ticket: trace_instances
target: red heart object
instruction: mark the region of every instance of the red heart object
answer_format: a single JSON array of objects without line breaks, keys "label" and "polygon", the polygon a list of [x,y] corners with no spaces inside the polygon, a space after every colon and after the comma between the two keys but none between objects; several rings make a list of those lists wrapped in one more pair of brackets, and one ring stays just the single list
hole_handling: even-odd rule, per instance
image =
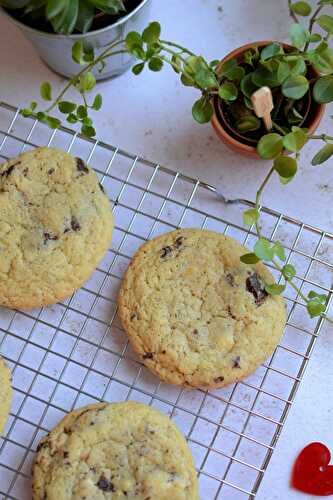
[{"label": "red heart object", "polygon": [[313,442],[304,448],[298,456],[294,465],[291,482],[292,486],[300,491],[314,495],[323,496],[333,495],[333,466],[329,464],[331,457],[330,451],[324,444],[317,442]]}]

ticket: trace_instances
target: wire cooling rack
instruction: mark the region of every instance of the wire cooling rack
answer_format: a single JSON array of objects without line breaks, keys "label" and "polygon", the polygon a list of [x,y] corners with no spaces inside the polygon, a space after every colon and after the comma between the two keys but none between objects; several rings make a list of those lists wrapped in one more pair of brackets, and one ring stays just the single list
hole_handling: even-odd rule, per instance
[{"label": "wire cooling rack", "polygon": [[[242,225],[242,211],[250,202],[224,203],[213,187],[103,143],[85,139],[68,128],[52,131],[40,124],[21,118],[16,108],[0,102],[0,161],[38,146],[60,147],[89,162],[96,170],[113,204],[116,226],[112,246],[91,279],[66,302],[29,312],[0,309],[0,350],[13,372],[14,401],[4,437],[0,441],[0,496],[6,499],[31,499],[30,470],[37,443],[66,413],[79,406],[102,400],[110,401],[138,400],[169,414],[186,436],[195,460],[200,482],[201,500],[235,500],[255,497],[261,481],[275,447],[323,321],[309,319],[303,304],[292,290],[287,290],[288,321],[283,339],[270,359],[246,380],[219,390],[187,390],[162,383],[145,369],[130,349],[117,317],[116,298],[122,275],[135,251],[145,240],[178,227],[197,227],[213,229],[230,235],[251,247],[255,235]],[[333,267],[333,236],[269,209],[262,209],[263,231],[269,239],[283,241],[290,262],[298,268],[297,279],[304,293],[310,288],[328,294],[330,304]]]}]

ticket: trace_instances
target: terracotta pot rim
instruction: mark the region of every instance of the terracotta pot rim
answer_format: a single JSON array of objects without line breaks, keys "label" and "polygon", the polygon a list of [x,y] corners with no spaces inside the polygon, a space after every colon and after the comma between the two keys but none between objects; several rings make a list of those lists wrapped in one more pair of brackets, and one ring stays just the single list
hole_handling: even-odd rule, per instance
[{"label": "terracotta pot rim", "polygon": [[[224,142],[231,148],[245,155],[260,158],[257,153],[255,146],[251,146],[240,141],[233,137],[226,129],[221,120],[219,106],[219,98],[215,97],[213,100],[214,113],[211,122],[217,134],[223,142]],[[290,44],[274,40],[262,40],[245,44],[235,49],[229,53],[221,60],[220,64],[239,56],[247,50],[256,46],[264,46],[273,43],[278,43],[287,48],[292,48]],[[315,110],[309,126],[309,130],[312,134],[316,130],[322,118],[325,111],[325,105],[316,103],[314,107],[312,99],[309,109],[309,114],[311,114],[311,109]]]}]

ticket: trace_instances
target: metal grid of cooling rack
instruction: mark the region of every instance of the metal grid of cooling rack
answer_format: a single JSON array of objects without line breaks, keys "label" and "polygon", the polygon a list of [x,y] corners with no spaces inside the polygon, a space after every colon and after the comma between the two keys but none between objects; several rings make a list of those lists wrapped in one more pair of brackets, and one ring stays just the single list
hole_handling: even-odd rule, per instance
[{"label": "metal grid of cooling rack", "polygon": [[[73,408],[101,400],[116,401],[131,399],[147,403],[170,415],[186,436],[195,460],[200,482],[201,498],[205,500],[221,499],[228,500],[254,498],[275,447],[323,321],[309,319],[296,293],[288,289],[286,297],[288,321],[283,339],[270,359],[251,376],[242,382],[214,391],[188,390],[163,384],[143,367],[130,348],[117,318],[116,297],[122,275],[136,249],[147,239],[178,227],[199,227],[213,229],[230,235],[251,247],[255,235],[242,225],[241,209],[252,204],[243,200],[229,204],[223,203],[213,187],[103,143],[85,139],[69,129],[52,131],[40,124],[21,118],[16,108],[0,102],[0,161],[41,145],[59,147],[83,158],[95,168],[113,204],[116,226],[112,246],[91,279],[69,299],[63,303],[29,312],[0,309],[0,350],[13,372],[14,401],[5,434],[0,441],[0,496],[6,499],[30,499],[30,469],[37,443],[63,416]],[[333,236],[271,210],[263,208],[263,231],[269,239],[283,241],[290,263],[297,265],[299,285],[305,293],[309,288],[328,293],[330,306],[333,269]]]}]

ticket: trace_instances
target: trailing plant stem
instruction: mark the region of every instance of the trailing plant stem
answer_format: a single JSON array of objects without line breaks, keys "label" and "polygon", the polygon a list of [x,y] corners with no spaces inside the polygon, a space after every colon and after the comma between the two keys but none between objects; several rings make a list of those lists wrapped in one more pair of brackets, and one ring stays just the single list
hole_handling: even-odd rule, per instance
[{"label": "trailing plant stem", "polygon": [[[312,33],[314,24],[318,15],[322,9],[323,7],[323,5],[318,5],[317,9],[314,12],[314,13],[310,19],[309,24],[309,28],[310,36]],[[306,52],[307,51],[309,47],[310,41],[308,41],[305,46],[304,48],[304,52]]]}]

